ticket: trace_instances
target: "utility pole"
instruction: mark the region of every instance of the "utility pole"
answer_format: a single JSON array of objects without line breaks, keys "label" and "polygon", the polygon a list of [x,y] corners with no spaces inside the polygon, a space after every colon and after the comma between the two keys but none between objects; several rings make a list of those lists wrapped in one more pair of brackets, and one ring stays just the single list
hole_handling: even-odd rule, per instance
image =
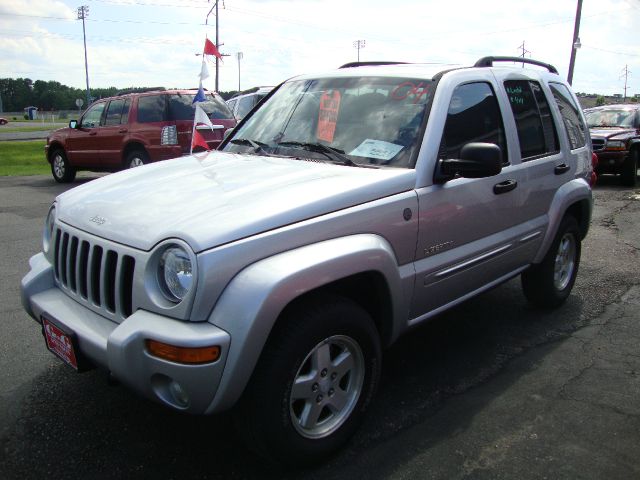
[{"label": "utility pole", "polygon": [[85,62],[86,84],[86,94],[87,106],[91,103],[90,98],[89,78],[88,73],[87,49],[86,42],[85,18],[88,16],[89,11],[89,7],[85,5],[77,8],[77,19],[82,20],[83,29],[84,51]]},{"label": "utility pole", "polygon": [[579,31],[581,15],[581,12],[583,0],[578,0],[577,4],[577,8],[574,27],[574,32],[573,36],[571,52],[567,82],[572,85],[573,76],[576,56],[577,50],[581,46],[579,38]]},{"label": "utility pole", "polygon": [[[522,54],[520,56],[523,58],[525,58],[525,54],[527,53],[531,53],[531,52],[525,49],[525,41],[523,40],[522,44],[517,48],[522,50]],[[522,68],[524,68],[524,61],[522,64]]]},{"label": "utility pole", "polygon": [[624,77],[624,96],[623,103],[626,103],[627,95],[628,83],[628,77],[631,73],[628,69],[628,65],[625,65],[625,66],[622,72],[623,72],[620,78]]},{"label": "utility pole", "polygon": [[357,40],[353,42],[354,49],[355,48],[356,48],[358,53],[357,54],[357,58],[358,64],[360,61],[360,49],[364,48],[366,44],[366,41],[364,40]]},{"label": "utility pole", "polygon": [[240,67],[241,61],[243,57],[243,52],[237,52],[236,56],[238,61],[238,92],[242,91],[241,90],[241,84],[240,80],[241,78]]}]

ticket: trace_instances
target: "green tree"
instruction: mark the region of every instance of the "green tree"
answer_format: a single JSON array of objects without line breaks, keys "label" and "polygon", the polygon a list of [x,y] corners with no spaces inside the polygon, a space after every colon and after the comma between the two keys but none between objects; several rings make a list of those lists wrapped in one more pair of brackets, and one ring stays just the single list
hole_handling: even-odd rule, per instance
[{"label": "green tree", "polygon": [[595,105],[597,106],[601,106],[605,104],[605,100],[604,96],[599,96],[596,98],[596,102]]}]

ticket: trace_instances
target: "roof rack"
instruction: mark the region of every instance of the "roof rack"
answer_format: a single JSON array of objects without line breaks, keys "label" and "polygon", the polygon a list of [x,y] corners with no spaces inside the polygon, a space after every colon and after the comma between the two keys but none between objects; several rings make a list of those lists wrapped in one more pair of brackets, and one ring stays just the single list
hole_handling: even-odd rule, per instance
[{"label": "roof rack", "polygon": [[554,66],[550,64],[535,60],[521,57],[503,56],[487,56],[479,59],[474,65],[474,67],[492,67],[494,62],[506,62],[525,63],[542,67],[547,69],[551,73],[558,74],[558,70]]},{"label": "roof rack", "polygon": [[347,68],[366,66],[375,66],[388,65],[407,64],[407,62],[393,61],[371,61],[367,62],[351,62],[343,65],[339,67],[340,69]]},{"label": "roof rack", "polygon": [[144,93],[156,91],[166,91],[166,87],[151,87],[149,88],[135,88],[127,90],[125,90],[117,92],[115,96],[119,96],[124,95],[135,93]]}]

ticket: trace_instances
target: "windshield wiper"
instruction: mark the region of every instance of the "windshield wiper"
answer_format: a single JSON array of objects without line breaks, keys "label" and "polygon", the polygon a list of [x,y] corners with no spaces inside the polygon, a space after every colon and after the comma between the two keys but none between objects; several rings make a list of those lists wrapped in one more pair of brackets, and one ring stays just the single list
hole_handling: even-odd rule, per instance
[{"label": "windshield wiper", "polygon": [[264,151],[264,147],[268,147],[267,143],[259,142],[254,140],[243,138],[234,139],[230,140],[230,143],[241,145],[247,145],[253,147],[255,153],[264,153],[265,155],[269,155]]},{"label": "windshield wiper", "polygon": [[285,146],[300,147],[307,150],[324,154],[328,158],[333,161],[338,161],[344,165],[358,167],[362,166],[343,155],[346,153],[342,150],[319,143],[315,143],[292,141],[286,141],[277,143],[278,146]]}]

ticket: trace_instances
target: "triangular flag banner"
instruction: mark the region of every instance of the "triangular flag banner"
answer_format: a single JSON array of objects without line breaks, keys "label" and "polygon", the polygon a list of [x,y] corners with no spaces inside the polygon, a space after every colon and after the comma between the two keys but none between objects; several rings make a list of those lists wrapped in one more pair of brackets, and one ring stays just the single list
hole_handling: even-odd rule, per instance
[{"label": "triangular flag banner", "polygon": [[204,55],[213,55],[217,57],[222,60],[222,56],[215,45],[207,38],[205,42],[204,50],[203,51]]},{"label": "triangular flag banner", "polygon": [[197,102],[196,105],[194,119],[194,127],[197,127],[199,125],[204,125],[208,126],[213,131],[213,125],[207,114]]},{"label": "triangular flag banner", "polygon": [[210,76],[207,66],[205,61],[203,60],[201,69],[200,76],[201,81],[204,80]]},{"label": "triangular flag banner", "polygon": [[199,88],[197,93],[194,98],[192,104],[198,102],[203,102],[207,100],[202,86],[202,82],[200,82]]},{"label": "triangular flag banner", "polygon": [[197,146],[201,147],[208,151],[210,149],[206,141],[202,135],[196,130],[193,131],[191,146],[191,152]]}]

